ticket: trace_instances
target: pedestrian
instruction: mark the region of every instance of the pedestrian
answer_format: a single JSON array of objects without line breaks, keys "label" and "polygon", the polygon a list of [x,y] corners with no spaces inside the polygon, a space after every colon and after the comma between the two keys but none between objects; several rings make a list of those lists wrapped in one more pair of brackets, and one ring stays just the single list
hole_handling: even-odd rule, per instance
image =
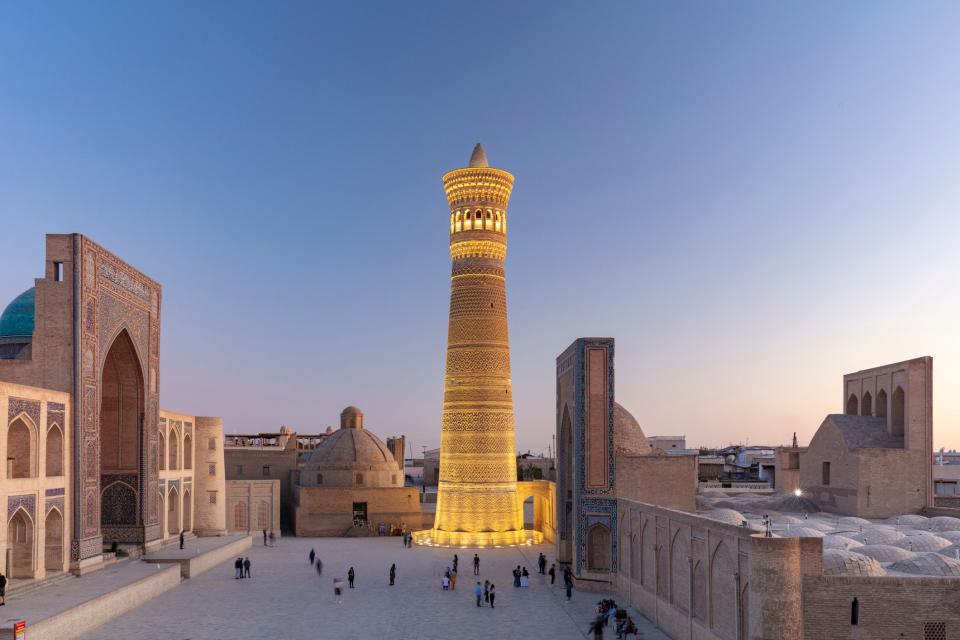
[{"label": "pedestrian", "polygon": [[480,561],[478,555],[475,553],[473,561],[474,576],[479,575],[479,569]]},{"label": "pedestrian", "polygon": [[267,545],[267,531],[265,528],[263,531],[263,546],[266,547]]},{"label": "pedestrian", "polygon": [[242,558],[238,557],[235,563],[235,579],[241,579],[243,576]]},{"label": "pedestrian", "polygon": [[450,578],[448,573],[446,573],[442,576],[441,583],[442,590],[449,590],[449,588]]},{"label": "pedestrian", "polygon": [[452,590],[455,590],[455,588],[457,577],[457,573],[456,566],[454,566],[454,570],[451,573],[451,581],[450,585]]},{"label": "pedestrian", "polygon": [[309,553],[309,556],[310,564],[313,565],[316,556],[315,551],[312,547]]},{"label": "pedestrian", "polygon": [[249,557],[246,557],[243,562],[244,574],[246,578],[251,578],[250,568],[251,564]]},{"label": "pedestrian", "polygon": [[604,622],[602,616],[598,616],[591,625],[589,633],[592,633],[595,639],[596,640],[602,640],[603,636],[603,632]]},{"label": "pedestrian", "polygon": [[483,594],[483,587],[481,583],[477,580],[474,591],[476,599],[476,605],[478,608],[481,607],[481,603]]},{"label": "pedestrian", "polygon": [[520,580],[521,576],[520,566],[518,565],[515,570],[512,571],[513,577],[513,585],[515,588],[519,588],[521,584]]},{"label": "pedestrian", "polygon": [[489,604],[490,600],[490,596],[489,592],[490,588],[490,584],[489,580],[485,580],[484,583],[484,601]]},{"label": "pedestrian", "polygon": [[275,539],[274,532],[271,530],[269,533],[270,548],[271,546],[272,548],[275,544]]},{"label": "pedestrian", "polygon": [[453,560],[453,571],[456,572],[458,567],[458,556],[459,555],[455,554]]},{"label": "pedestrian", "polygon": [[184,532],[182,529],[179,535],[179,548],[182,550],[184,547],[184,541],[185,537]]},{"label": "pedestrian", "polygon": [[348,580],[350,589],[354,589],[355,573],[354,569],[351,565],[348,572]]},{"label": "pedestrian", "polygon": [[565,576],[565,585],[566,597],[567,601],[570,601],[572,596],[573,582],[571,577],[567,573]]},{"label": "pedestrian", "polygon": [[389,573],[389,585],[394,587],[395,583],[396,571],[396,566],[394,562],[391,566]]},{"label": "pedestrian", "polygon": [[321,562],[319,558],[317,558],[316,563],[316,568],[318,575],[318,576],[322,576],[322,560]]},{"label": "pedestrian", "polygon": [[529,574],[526,567],[522,567],[521,582],[520,584],[521,588],[525,588],[529,587]]},{"label": "pedestrian", "polygon": [[489,600],[491,608],[494,608],[495,594],[495,585],[491,584],[490,586],[489,593]]},{"label": "pedestrian", "polygon": [[0,573],[0,606],[5,606],[5,588],[7,583],[7,579],[4,574]]},{"label": "pedestrian", "polygon": [[333,581],[335,600],[338,605],[342,603],[341,597],[342,593],[342,589],[343,583],[339,578],[335,578]]},{"label": "pedestrian", "polygon": [[541,552],[538,559],[539,571],[540,574],[545,574],[545,569],[547,561],[545,555]]},{"label": "pedestrian", "polygon": [[554,584],[556,575],[555,564],[551,564],[551,567],[548,573],[550,577],[551,582],[549,583],[552,585]]}]

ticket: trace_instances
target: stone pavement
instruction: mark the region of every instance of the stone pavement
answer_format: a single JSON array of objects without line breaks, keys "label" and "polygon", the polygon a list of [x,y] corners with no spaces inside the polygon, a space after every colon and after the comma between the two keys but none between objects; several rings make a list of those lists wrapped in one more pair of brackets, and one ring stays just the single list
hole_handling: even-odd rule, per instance
[{"label": "stone pavement", "polygon": [[184,549],[179,549],[179,544],[176,540],[171,544],[147,555],[142,557],[143,561],[174,560],[193,558],[248,536],[235,534],[230,536],[190,538],[185,541]]},{"label": "stone pavement", "polygon": [[[561,576],[552,588],[548,577],[537,574],[536,559],[541,550],[552,558],[552,545],[479,551],[482,579],[491,579],[497,587],[496,609],[476,608],[473,594],[472,549],[402,548],[400,538],[281,538],[275,548],[265,548],[256,541],[250,553],[252,580],[235,580],[231,560],[84,636],[89,640],[209,640],[331,638],[342,640],[381,638],[401,639],[480,638],[492,640],[542,638],[561,640],[584,638],[596,603],[602,594],[575,591],[571,604],[565,601]],[[461,556],[457,590],[444,592],[440,587],[440,575],[451,562],[454,550]],[[344,589],[343,604],[335,604],[332,583],[335,576],[345,581],[349,566],[355,567],[357,589]],[[520,563],[531,571],[530,589],[513,589],[511,570]],[[633,615],[645,640],[667,640],[642,617]],[[325,568],[321,578],[309,564],[308,552],[314,547]],[[397,563],[397,586],[388,586],[389,564]]]}]

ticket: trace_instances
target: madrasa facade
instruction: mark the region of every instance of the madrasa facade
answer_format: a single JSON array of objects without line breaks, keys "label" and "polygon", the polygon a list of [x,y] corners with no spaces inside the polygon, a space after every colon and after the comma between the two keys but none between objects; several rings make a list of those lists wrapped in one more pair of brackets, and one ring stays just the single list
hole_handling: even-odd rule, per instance
[{"label": "madrasa facade", "polygon": [[165,411],[160,408],[160,344],[162,291],[158,283],[82,234],[47,234],[44,276],[10,303],[0,317],[0,412],[3,416],[0,453],[6,460],[0,485],[0,498],[7,506],[7,526],[0,528],[0,547],[4,552],[4,571],[9,577],[42,579],[51,573],[67,571],[82,574],[101,568],[111,555],[148,553],[181,535],[220,535],[226,533],[223,428],[221,419]]}]

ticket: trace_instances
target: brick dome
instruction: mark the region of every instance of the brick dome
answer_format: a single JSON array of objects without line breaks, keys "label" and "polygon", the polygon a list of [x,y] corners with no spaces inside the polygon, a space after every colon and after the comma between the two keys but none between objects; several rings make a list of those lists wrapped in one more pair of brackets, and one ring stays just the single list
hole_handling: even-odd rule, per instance
[{"label": "brick dome", "polygon": [[363,428],[363,413],[355,407],[349,407],[341,413],[341,428],[327,436],[311,454],[301,472],[300,486],[349,487],[403,487],[404,476],[391,451],[375,434]]}]

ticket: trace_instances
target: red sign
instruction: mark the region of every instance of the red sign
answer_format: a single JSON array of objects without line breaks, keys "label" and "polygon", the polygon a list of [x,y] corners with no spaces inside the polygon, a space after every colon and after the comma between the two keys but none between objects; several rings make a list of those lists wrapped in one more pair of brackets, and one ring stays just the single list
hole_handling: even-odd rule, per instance
[{"label": "red sign", "polygon": [[14,633],[14,640],[26,640],[26,623],[23,619],[14,623],[13,629]]}]

